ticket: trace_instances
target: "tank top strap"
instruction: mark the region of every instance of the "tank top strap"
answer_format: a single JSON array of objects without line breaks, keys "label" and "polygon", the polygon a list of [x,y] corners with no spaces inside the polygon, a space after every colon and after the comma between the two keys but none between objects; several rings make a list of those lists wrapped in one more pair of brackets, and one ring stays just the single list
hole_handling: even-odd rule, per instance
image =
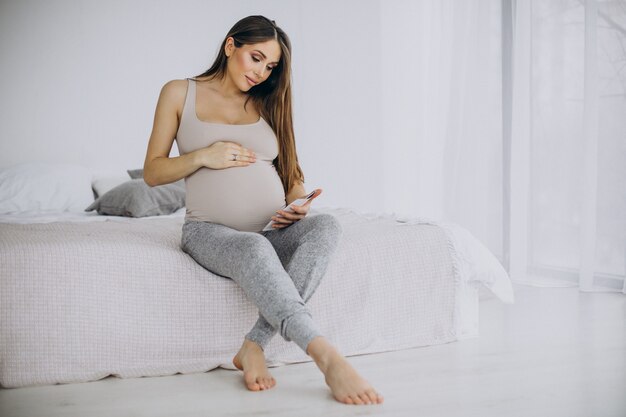
[{"label": "tank top strap", "polygon": [[196,81],[190,78],[186,78],[188,81],[188,85],[187,92],[183,109],[183,112],[181,116],[181,123],[183,119],[187,119],[187,123],[193,121],[197,118],[195,117],[196,111],[195,107],[196,97]]}]

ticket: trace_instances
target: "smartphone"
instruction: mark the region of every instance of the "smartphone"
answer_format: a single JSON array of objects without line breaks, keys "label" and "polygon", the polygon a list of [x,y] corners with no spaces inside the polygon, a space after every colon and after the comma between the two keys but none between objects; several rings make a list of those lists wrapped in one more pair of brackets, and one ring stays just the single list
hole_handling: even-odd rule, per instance
[{"label": "smartphone", "polygon": [[[283,207],[282,210],[290,212],[294,212],[291,206],[296,205],[300,206],[306,204],[307,202],[312,200],[321,194],[322,190],[320,189],[316,189],[310,193],[306,196],[302,198],[296,200],[292,202],[288,205]],[[275,222],[274,220],[270,220],[270,222],[264,227],[263,231],[270,230],[275,230],[272,226]],[[281,215],[276,215],[279,216]]]},{"label": "smartphone", "polygon": [[298,205],[298,206],[306,204],[306,202],[312,200],[321,194],[321,189],[316,189],[310,193],[306,196],[302,198],[296,200],[292,202],[287,206],[283,207],[283,210],[292,211],[294,210],[290,210],[290,205]]}]

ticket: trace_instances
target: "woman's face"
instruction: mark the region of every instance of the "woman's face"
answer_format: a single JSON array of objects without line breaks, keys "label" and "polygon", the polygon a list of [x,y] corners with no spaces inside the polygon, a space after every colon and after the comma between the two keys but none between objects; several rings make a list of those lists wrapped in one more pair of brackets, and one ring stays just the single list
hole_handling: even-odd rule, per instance
[{"label": "woman's face", "polygon": [[228,58],[228,71],[235,84],[243,91],[248,91],[251,87],[264,81],[271,75],[273,68],[277,66],[281,56],[281,51],[278,43],[275,39],[260,43],[245,45],[239,48],[235,47],[233,38],[229,37],[225,46],[225,52]]}]

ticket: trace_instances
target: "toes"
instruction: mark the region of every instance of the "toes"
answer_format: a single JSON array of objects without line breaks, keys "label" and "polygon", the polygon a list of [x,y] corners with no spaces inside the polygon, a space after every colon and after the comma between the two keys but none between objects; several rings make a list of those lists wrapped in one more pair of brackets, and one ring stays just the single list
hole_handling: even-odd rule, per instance
[{"label": "toes", "polygon": [[367,390],[366,393],[368,397],[372,403],[378,403],[378,395],[374,390],[370,389],[371,390]]},{"label": "toes", "polygon": [[350,395],[350,397],[353,400],[354,404],[361,405],[363,404],[363,402],[359,397],[357,394]]},{"label": "toes", "polygon": [[251,375],[244,375],[244,379],[247,386],[249,390],[256,391],[269,389],[273,387],[276,383],[273,377],[269,376],[259,376],[255,377]]},{"label": "toes", "polygon": [[247,386],[249,390],[254,391],[258,391],[262,389],[260,385],[258,383],[254,382],[250,383],[247,383]]},{"label": "toes", "polygon": [[369,396],[365,393],[360,393],[362,394],[358,394],[358,396],[364,404],[371,404],[372,401],[370,400]]},{"label": "toes", "polygon": [[260,390],[261,388],[261,383],[260,385],[256,379],[255,379],[244,376],[245,383],[249,390],[256,391]]},{"label": "toes", "polygon": [[351,397],[347,396],[342,400],[339,400],[342,402],[348,404],[354,404],[354,403]]},{"label": "toes", "polygon": [[275,384],[276,383],[274,378],[272,377],[264,377],[258,379],[258,382],[262,389],[268,389],[272,388]]}]

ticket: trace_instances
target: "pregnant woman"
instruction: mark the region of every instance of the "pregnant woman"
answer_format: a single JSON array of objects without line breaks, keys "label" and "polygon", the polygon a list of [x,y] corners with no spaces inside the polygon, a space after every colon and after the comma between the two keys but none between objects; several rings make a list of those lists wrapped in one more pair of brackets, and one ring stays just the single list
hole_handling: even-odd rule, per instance
[{"label": "pregnant woman", "polygon": [[[169,81],[162,88],[156,108],[154,123],[144,164],[144,179],[151,187],[186,179],[186,215],[182,229],[181,248],[207,270],[235,281],[259,310],[258,321],[244,338],[242,346],[233,359],[233,364],[242,371],[247,388],[254,391],[271,389],[276,383],[266,367],[264,349],[277,331],[287,341],[293,341],[311,357],[323,373],[334,398],[345,404],[379,404],[384,400],[319,331],[306,305],[318,286],[341,236],[341,226],[330,213],[307,216],[311,201],[288,212],[280,209],[306,195],[303,173],[298,164],[292,121],[291,78],[291,46],[288,37],[273,21],[261,16],[249,16],[236,23],[224,39],[214,63],[207,71],[193,78]],[[169,154],[175,139],[181,155],[170,159]],[[263,230],[270,219],[276,220],[271,230]]]}]

